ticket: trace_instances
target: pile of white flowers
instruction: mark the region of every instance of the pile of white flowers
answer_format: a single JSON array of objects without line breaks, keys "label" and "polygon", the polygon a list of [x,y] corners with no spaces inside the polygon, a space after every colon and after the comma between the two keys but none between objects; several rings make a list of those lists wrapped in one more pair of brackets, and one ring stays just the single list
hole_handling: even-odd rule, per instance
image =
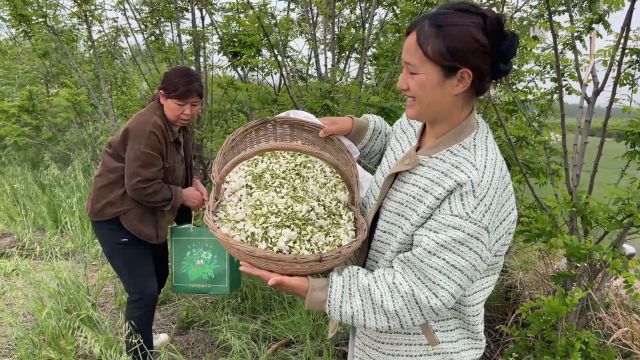
[{"label": "pile of white flowers", "polygon": [[337,171],[319,159],[302,153],[282,151],[275,151],[261,154],[241,163],[228,174],[223,185],[223,197],[214,218],[220,230],[237,240],[242,241],[261,249],[267,249],[278,253],[307,255],[322,252],[327,252],[355,241],[355,225],[354,214],[347,206],[349,195],[348,190]]}]

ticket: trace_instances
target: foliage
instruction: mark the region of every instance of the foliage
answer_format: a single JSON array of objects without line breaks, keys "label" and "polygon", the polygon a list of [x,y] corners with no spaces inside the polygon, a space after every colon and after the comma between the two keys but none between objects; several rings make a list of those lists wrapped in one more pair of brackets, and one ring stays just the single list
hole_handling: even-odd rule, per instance
[{"label": "foliage", "polygon": [[[0,229],[16,234],[20,241],[16,254],[36,259],[96,259],[101,257],[83,210],[87,189],[105,141],[152,95],[165,69],[182,62],[201,70],[207,91],[203,111],[196,124],[198,167],[205,176],[218,149],[229,134],[246,122],[297,107],[318,116],[375,113],[393,123],[404,109],[394,88],[400,67],[399,54],[406,26],[418,14],[437,5],[440,1],[386,0],[276,2],[243,0],[221,2],[125,0],[93,1],[6,0],[0,3],[0,126]],[[526,352],[532,358],[606,358],[610,355],[587,319],[605,305],[610,279],[620,277],[629,293],[638,277],[634,263],[620,253],[621,245],[637,236],[640,223],[640,119],[634,98],[640,78],[640,38],[633,27],[613,28],[608,19],[615,12],[637,16],[636,1],[604,0],[597,2],[547,0],[540,2],[482,2],[507,15],[509,25],[522,39],[512,74],[478,103],[478,111],[491,127],[512,174],[520,215],[515,242],[547,252],[551,258],[563,258],[567,266],[552,267],[547,280],[554,286],[523,306],[506,331],[513,339],[512,356]],[[238,315],[247,310],[230,298],[221,300],[229,325],[206,316],[202,309],[215,312],[213,303],[194,301],[185,307],[181,323],[185,329],[210,324],[203,331],[227,341],[220,353],[256,357],[278,336],[295,339],[296,346],[283,351],[292,358],[335,355],[315,323],[325,320],[306,313],[300,305],[251,284],[242,294],[256,299],[249,319]],[[276,316],[271,329],[259,314],[261,302],[274,301],[267,308]],[[615,39],[590,54],[590,35]],[[568,94],[583,100],[580,105],[566,106]],[[593,56],[597,77],[585,73]],[[295,309],[293,321],[281,313],[287,306]],[[252,349],[244,343],[250,339],[256,344]],[[618,159],[611,149],[624,152]],[[305,330],[296,335],[294,324]],[[68,353],[61,349],[53,357]],[[268,334],[277,327],[279,335]]]},{"label": "foliage", "polygon": [[[636,47],[625,40],[628,36],[624,26],[619,33],[606,22],[610,12],[622,10],[629,16],[634,12],[635,1],[625,4],[613,1],[597,5],[598,11],[571,1],[546,1],[541,4],[522,8],[520,21],[514,22],[525,45],[518,54],[519,66],[504,86],[498,88],[483,106],[495,129],[500,129],[498,141],[510,165],[516,187],[520,187],[519,198],[520,219],[516,239],[540,246],[550,254],[561,256],[562,261],[553,268],[548,281],[554,284],[552,289],[521,305],[516,317],[521,321],[503,329],[514,338],[508,353],[517,358],[516,354],[526,354],[531,358],[615,358],[616,351],[602,351],[602,339],[590,330],[593,325],[588,320],[606,304],[607,290],[613,277],[623,279],[630,296],[634,292],[633,285],[638,279],[637,262],[628,260],[620,250],[638,224],[640,193],[636,173],[631,170],[638,166],[633,117],[629,116],[618,129],[610,130],[611,108],[616,103],[615,90],[619,84],[631,84],[622,77],[621,67],[637,67],[627,51]],[[618,189],[598,189],[598,198],[595,189],[603,186],[598,172],[602,167],[599,161],[608,136],[614,137],[625,144],[624,158],[615,177]],[[618,40],[617,45],[593,52],[596,69],[602,66],[611,78],[585,77],[584,70],[590,62],[579,54],[584,42],[593,31],[609,34]],[[610,98],[605,98],[608,107],[595,127],[596,103],[603,91],[607,79],[614,89]],[[575,119],[569,120],[564,104],[565,97],[570,94],[579,96],[581,100]],[[550,144],[551,134],[560,132],[560,144]],[[580,84],[588,81],[594,84],[581,89]],[[540,28],[544,29],[549,36],[540,36]],[[564,22],[557,21],[562,16],[569,19]],[[591,159],[586,155],[595,153]]]},{"label": "foliage", "polygon": [[505,331],[515,338],[514,344],[505,355],[512,359],[616,359],[617,352],[613,349],[602,349],[601,342],[592,331],[577,328],[572,324],[566,324],[565,319],[586,294],[578,289],[567,292],[562,288],[558,288],[554,295],[541,296],[523,305],[518,311],[523,323],[518,327],[505,327]]}]

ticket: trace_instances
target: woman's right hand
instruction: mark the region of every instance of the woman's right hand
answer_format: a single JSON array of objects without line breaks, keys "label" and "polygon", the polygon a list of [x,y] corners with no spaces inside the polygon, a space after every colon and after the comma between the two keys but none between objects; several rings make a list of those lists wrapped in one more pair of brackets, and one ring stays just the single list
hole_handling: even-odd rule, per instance
[{"label": "woman's right hand", "polygon": [[350,117],[324,117],[319,119],[320,122],[326,126],[320,130],[319,136],[324,137],[332,135],[347,135],[351,132],[353,128],[353,124],[354,120]]},{"label": "woman's right hand", "polygon": [[183,189],[182,194],[182,204],[194,210],[199,210],[203,208],[205,204],[205,199],[201,192],[193,187]]}]

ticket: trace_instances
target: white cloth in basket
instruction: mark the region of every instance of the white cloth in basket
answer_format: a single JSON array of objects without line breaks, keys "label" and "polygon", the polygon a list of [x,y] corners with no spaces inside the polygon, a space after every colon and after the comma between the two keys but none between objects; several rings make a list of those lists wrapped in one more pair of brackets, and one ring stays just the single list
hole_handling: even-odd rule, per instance
[{"label": "white cloth in basket", "polygon": [[[358,173],[359,183],[359,196],[361,200],[363,198],[373,178],[373,176],[358,164],[356,164]],[[315,116],[307,112],[299,110],[289,110],[276,116],[285,116],[304,120],[324,126]],[[344,143],[354,159],[358,158],[360,154],[359,150],[356,145],[351,142],[344,136],[337,136],[338,139]]]}]

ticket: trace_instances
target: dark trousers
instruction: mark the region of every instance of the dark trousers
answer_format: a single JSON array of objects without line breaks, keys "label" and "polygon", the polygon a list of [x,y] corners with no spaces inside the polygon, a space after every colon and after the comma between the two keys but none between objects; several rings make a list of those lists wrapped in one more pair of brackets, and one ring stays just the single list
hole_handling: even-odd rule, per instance
[{"label": "dark trousers", "polygon": [[152,326],[158,297],[167,280],[169,271],[168,264],[168,250],[167,243],[159,244],[151,244],[135,236],[124,227],[118,218],[102,221],[92,221],[92,226],[107,259],[123,284],[128,296],[125,313],[125,319],[129,327],[126,344],[127,353],[135,359],[152,359],[149,351],[153,349]]}]

